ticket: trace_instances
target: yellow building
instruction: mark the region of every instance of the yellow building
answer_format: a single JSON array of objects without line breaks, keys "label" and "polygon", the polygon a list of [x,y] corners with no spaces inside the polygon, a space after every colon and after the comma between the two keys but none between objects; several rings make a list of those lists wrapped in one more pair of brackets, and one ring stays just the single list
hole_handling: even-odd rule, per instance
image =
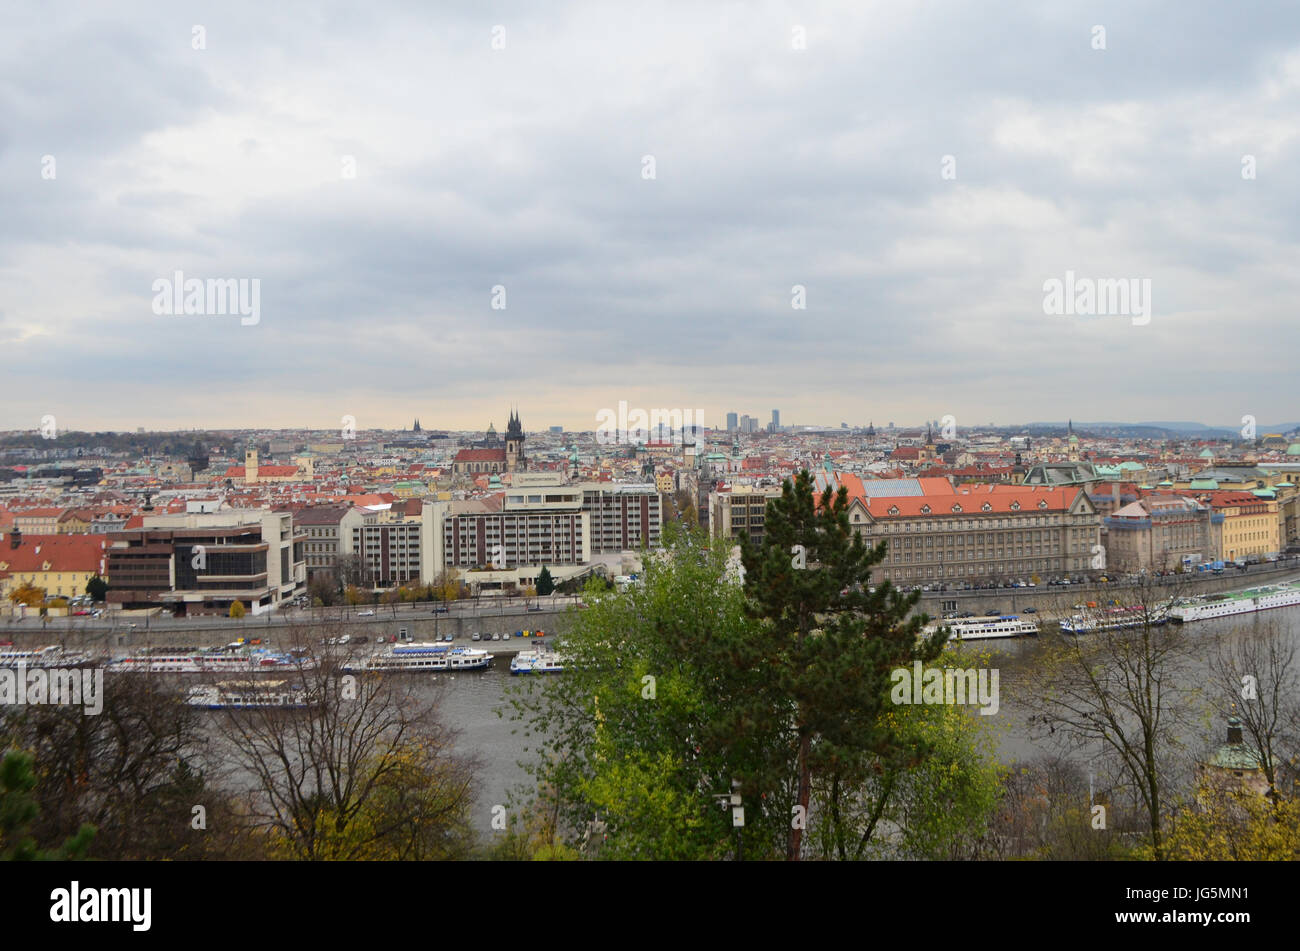
[{"label": "yellow building", "polygon": [[1246,558],[1259,559],[1278,553],[1281,549],[1281,529],[1277,499],[1261,498],[1250,493],[1230,492],[1215,492],[1209,500],[1215,511],[1223,515],[1220,559],[1227,561]]},{"label": "yellow building", "polygon": [[7,605],[10,592],[26,583],[45,589],[47,597],[71,597],[84,594],[87,582],[96,574],[105,576],[107,535],[25,535],[15,531],[5,539],[0,550],[0,596]]}]

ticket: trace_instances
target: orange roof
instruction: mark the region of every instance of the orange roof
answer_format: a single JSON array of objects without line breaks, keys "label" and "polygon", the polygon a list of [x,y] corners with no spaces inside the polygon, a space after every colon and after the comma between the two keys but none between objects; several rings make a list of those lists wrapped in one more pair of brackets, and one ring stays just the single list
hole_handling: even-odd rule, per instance
[{"label": "orange roof", "polygon": [[1079,486],[1063,487],[1028,487],[997,485],[970,486],[968,490],[947,491],[941,494],[899,497],[880,497],[864,500],[873,518],[963,515],[1067,510],[1081,490]]},{"label": "orange roof", "polygon": [[24,535],[18,548],[14,548],[6,541],[0,550],[0,572],[31,572],[54,571],[77,572],[93,571],[102,573],[104,569],[104,552],[108,543],[106,535],[73,534],[51,535]]}]

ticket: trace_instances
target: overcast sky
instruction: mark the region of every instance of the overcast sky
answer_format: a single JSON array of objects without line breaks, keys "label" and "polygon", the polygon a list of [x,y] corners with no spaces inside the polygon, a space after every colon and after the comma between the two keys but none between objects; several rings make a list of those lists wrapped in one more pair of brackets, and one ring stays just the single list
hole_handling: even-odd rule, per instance
[{"label": "overcast sky", "polygon": [[[518,404],[526,428],[593,428],[603,407],[698,408],[712,426],[729,410],[796,423],[917,422],[952,414],[960,425],[1051,419],[1287,420],[1296,418],[1300,262],[1300,5],[1288,2],[898,3],[266,3],[211,3],[6,3],[0,13],[0,429],[34,429],[50,413],[62,429],[337,426],[345,413],[367,427],[484,428]],[[1077,278],[1150,280],[1151,319],[1044,314],[1044,281]],[[154,314],[155,280],[183,276],[260,281],[258,323],[231,316]],[[806,287],[806,310],[792,307],[794,285]],[[505,309],[493,309],[493,286],[505,287]]]}]

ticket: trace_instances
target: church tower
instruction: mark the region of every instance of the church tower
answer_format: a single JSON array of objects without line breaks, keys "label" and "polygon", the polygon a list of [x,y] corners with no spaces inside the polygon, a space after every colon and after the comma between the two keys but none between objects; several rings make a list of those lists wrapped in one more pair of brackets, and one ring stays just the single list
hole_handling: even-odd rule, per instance
[{"label": "church tower", "polygon": [[245,482],[250,485],[257,484],[259,463],[258,456],[258,452],[255,446],[251,445],[247,447],[245,457]]},{"label": "church tower", "polygon": [[525,439],[521,422],[516,412],[512,410],[510,416],[505,438],[506,469],[509,473],[526,469],[526,461],[523,451],[523,443]]}]

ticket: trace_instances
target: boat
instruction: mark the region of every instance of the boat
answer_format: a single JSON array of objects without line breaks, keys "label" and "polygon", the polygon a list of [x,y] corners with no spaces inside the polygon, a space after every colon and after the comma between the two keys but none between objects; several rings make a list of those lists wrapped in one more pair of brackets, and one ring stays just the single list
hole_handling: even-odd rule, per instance
[{"label": "boat", "polygon": [[558,673],[564,670],[563,662],[556,652],[544,650],[522,650],[512,660],[510,664],[510,673],[514,675],[540,673]]},{"label": "boat", "polygon": [[228,681],[192,686],[188,692],[187,701],[189,705],[211,710],[230,709],[303,709],[319,703],[319,697],[299,684],[291,684],[283,680],[254,680],[250,681]]},{"label": "boat", "polygon": [[105,669],[114,672],[149,673],[248,673],[286,669],[308,669],[314,665],[314,661],[297,653],[277,653],[265,648],[252,648],[237,642],[222,648],[191,648],[145,647],[109,663]]},{"label": "boat", "polygon": [[1143,605],[1134,605],[1089,610],[1085,613],[1077,614],[1060,620],[1061,632],[1075,635],[1140,627],[1147,624],[1156,625],[1164,624],[1169,618],[1168,606],[1157,607],[1149,613]]},{"label": "boat", "polygon": [[1284,582],[1240,591],[1206,595],[1180,600],[1169,610],[1170,618],[1180,622],[1186,622],[1252,613],[1270,609],[1300,605],[1300,587]]},{"label": "boat", "polygon": [[51,645],[32,649],[0,648],[0,668],[15,668],[21,665],[30,668],[63,668],[88,666],[96,662],[94,658],[83,652],[66,650],[59,646]]},{"label": "boat", "polygon": [[925,633],[932,633],[942,627],[948,627],[954,640],[970,640],[993,639],[1035,635],[1039,633],[1037,622],[1023,619],[1016,615],[1005,615],[996,617],[956,619],[938,624],[927,625]]},{"label": "boat", "polygon": [[441,671],[485,669],[491,665],[493,657],[491,653],[480,649],[465,647],[454,647],[440,643],[416,643],[397,645],[344,665],[343,669],[350,672],[363,671]]}]

